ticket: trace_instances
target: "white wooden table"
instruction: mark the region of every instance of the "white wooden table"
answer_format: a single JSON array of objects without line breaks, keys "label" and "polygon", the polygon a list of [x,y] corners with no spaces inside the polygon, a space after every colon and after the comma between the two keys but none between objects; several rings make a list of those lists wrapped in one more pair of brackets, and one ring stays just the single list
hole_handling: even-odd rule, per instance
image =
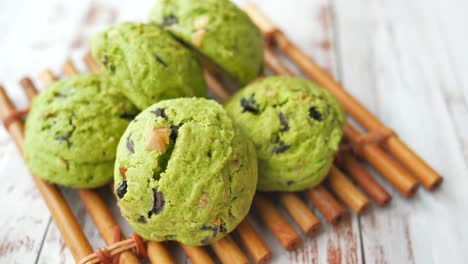
[{"label": "white wooden table", "polygon": [[[373,207],[370,212],[360,217],[354,216],[334,227],[324,222],[323,231],[314,239],[306,239],[303,247],[293,253],[286,253],[264,227],[258,226],[274,253],[274,261],[278,263],[443,263],[466,263],[468,256],[468,48],[468,3],[463,0],[304,0],[286,1],[278,0],[262,1],[253,1],[303,49],[337,77],[351,93],[395,131],[415,150],[446,178],[438,192],[430,193],[421,189],[413,199],[405,200],[392,190],[393,199],[387,208]],[[18,79],[26,74],[36,76],[39,71],[48,67],[57,70],[65,58],[73,57],[78,62],[87,47],[87,39],[95,32],[117,22],[130,20],[145,21],[153,1],[108,0],[104,1],[17,0],[0,2],[0,81],[20,107],[27,103],[17,84]],[[2,127],[0,133],[0,263],[73,263],[73,259],[64,244],[14,145]],[[104,244],[74,191],[63,189],[94,248]],[[107,190],[103,190],[115,216],[119,214]],[[177,259],[181,262],[189,261],[180,253]],[[388,184],[381,182],[389,190],[393,189]],[[235,1],[242,4],[246,1]]]}]

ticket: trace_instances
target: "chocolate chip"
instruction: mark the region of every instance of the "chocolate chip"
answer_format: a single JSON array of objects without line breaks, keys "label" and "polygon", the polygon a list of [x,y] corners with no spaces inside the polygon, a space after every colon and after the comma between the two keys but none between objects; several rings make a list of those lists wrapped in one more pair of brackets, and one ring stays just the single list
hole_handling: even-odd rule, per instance
[{"label": "chocolate chip", "polygon": [[72,143],[67,135],[61,135],[57,137],[56,140],[58,140],[60,142],[64,142],[66,143],[68,148],[70,148],[72,145]]},{"label": "chocolate chip", "polygon": [[122,114],[118,117],[120,118],[128,121],[132,121],[135,117],[137,115],[126,113]]},{"label": "chocolate chip", "polygon": [[274,148],[273,148],[272,152],[276,154],[278,154],[282,153],[286,151],[291,147],[285,144],[283,143],[285,142],[280,142],[279,146]]},{"label": "chocolate chip", "polygon": [[146,218],[144,216],[140,216],[137,221],[140,223],[146,224],[147,222]]},{"label": "chocolate chip", "polygon": [[110,68],[109,68],[111,72],[111,73],[115,73],[116,69],[116,66],[114,65],[110,65]]},{"label": "chocolate chip", "polygon": [[124,180],[119,186],[116,191],[116,193],[119,199],[122,199],[126,193],[127,191],[127,181]]},{"label": "chocolate chip", "polygon": [[309,116],[313,119],[318,121],[322,121],[322,116],[320,112],[318,111],[316,107],[313,106],[309,108]]},{"label": "chocolate chip", "polygon": [[161,108],[158,108],[153,111],[150,111],[158,117],[161,117],[165,119],[165,120],[169,120],[168,119],[165,113],[165,109]]},{"label": "chocolate chip", "polygon": [[167,67],[168,65],[162,58],[157,55],[154,55],[157,62],[161,64],[162,66]]},{"label": "chocolate chip", "polygon": [[218,231],[218,227],[216,226],[203,226],[199,229],[205,231],[212,231],[212,236],[214,239],[217,235]]},{"label": "chocolate chip", "polygon": [[282,128],[280,130],[281,133],[285,133],[283,132],[289,131],[289,125],[287,120],[285,116],[281,111],[279,114],[279,119],[282,126]]},{"label": "chocolate chip", "polygon": [[154,189],[153,190],[153,205],[152,209],[148,212],[148,217],[150,217],[153,215],[158,215],[164,208],[165,201],[162,193],[157,190],[159,189],[156,188]]},{"label": "chocolate chip", "polygon": [[178,132],[179,128],[180,127],[172,125],[171,128],[171,132],[170,139],[174,141],[175,142],[178,136]]},{"label": "chocolate chip", "polygon": [[177,17],[173,15],[170,15],[163,18],[163,26],[165,26],[165,27],[173,25],[178,23],[178,21]]},{"label": "chocolate chip", "polygon": [[243,108],[242,112],[249,112],[254,114],[258,114],[259,110],[259,107],[253,95],[248,99],[247,99],[243,97],[240,102],[241,107]]},{"label": "chocolate chip", "polygon": [[288,181],[287,180],[287,185],[290,186],[294,184],[294,181],[290,181],[292,180]]},{"label": "chocolate chip", "polygon": [[132,139],[130,138],[132,134],[130,133],[128,137],[127,136],[127,141],[126,146],[128,150],[132,153],[135,153],[134,148],[134,144]]},{"label": "chocolate chip", "polygon": [[101,62],[105,67],[106,67],[109,61],[108,58],[107,54],[106,56],[105,54]]},{"label": "chocolate chip", "polygon": [[222,223],[219,228],[220,232],[224,234],[228,233],[227,232],[227,228],[225,227],[225,223]]},{"label": "chocolate chip", "polygon": [[199,229],[205,231],[210,230],[218,232],[217,231],[217,227],[215,226],[203,226]]}]

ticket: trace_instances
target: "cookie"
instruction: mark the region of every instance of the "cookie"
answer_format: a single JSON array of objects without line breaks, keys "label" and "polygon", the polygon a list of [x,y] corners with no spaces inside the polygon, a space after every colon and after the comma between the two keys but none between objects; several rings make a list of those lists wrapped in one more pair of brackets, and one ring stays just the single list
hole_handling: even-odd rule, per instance
[{"label": "cookie", "polygon": [[326,176],[332,164],[342,136],[342,127],[344,123],[344,115],[342,109],[334,97],[323,89],[308,81],[296,78],[278,76],[265,78],[248,86],[239,92],[227,103],[226,108],[228,113],[240,128],[255,144],[259,161],[259,175],[258,190],[265,191],[298,191],[318,185]]},{"label": "cookie", "polygon": [[175,40],[165,31],[156,25],[136,23],[122,23],[92,37],[91,46],[92,57],[104,66],[104,72],[137,107],[141,110],[161,100],[180,97],[202,97],[206,95],[206,88],[201,69],[194,55],[187,49]]},{"label": "cookie", "polygon": [[257,164],[254,146],[233,124],[221,105],[212,100],[197,98],[181,98],[162,101],[146,109],[131,122],[120,141],[117,152],[114,175],[115,192],[123,216],[136,232],[146,239],[154,241],[174,240],[189,245],[204,245],[214,242],[233,230],[248,213],[255,191],[257,180]]},{"label": "cookie", "polygon": [[211,62],[224,71],[232,79],[241,84],[246,84],[256,78],[263,70],[263,39],[260,31],[247,15],[234,4],[227,0],[159,0],[150,13],[150,21],[157,23],[199,52]]},{"label": "cookie", "polygon": [[48,87],[35,98],[26,121],[25,140],[25,155],[28,166],[32,173],[43,179],[56,184],[77,188],[92,188],[104,185],[112,180],[116,149],[120,138],[130,121],[138,112],[135,106],[111,86],[109,81],[96,75],[89,74],[77,76],[72,78],[54,83]]}]

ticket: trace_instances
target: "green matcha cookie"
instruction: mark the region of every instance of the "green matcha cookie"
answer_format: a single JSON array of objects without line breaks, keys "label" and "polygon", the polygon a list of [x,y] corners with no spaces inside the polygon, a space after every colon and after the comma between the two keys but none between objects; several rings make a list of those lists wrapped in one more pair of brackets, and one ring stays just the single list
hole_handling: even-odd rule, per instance
[{"label": "green matcha cookie", "polygon": [[226,105],[226,110],[240,128],[256,145],[259,162],[259,180],[257,189],[263,191],[298,191],[317,185],[324,179],[332,164],[342,136],[342,127],[344,123],[344,115],[340,106],[333,96],[324,90],[310,82],[301,79],[286,77],[268,77],[248,86],[236,94]]},{"label": "green matcha cookie", "polygon": [[175,240],[188,245],[204,245],[214,242],[233,230],[248,213],[255,192],[257,180],[257,163],[254,146],[234,125],[221,105],[211,100],[196,98],[181,98],[162,101],[146,109],[132,121],[120,141],[115,166],[115,189],[119,205],[123,215],[135,231],[146,239],[156,241]]},{"label": "green matcha cookie", "polygon": [[178,38],[199,51],[206,57],[227,73],[234,80],[242,84],[246,84],[256,78],[263,71],[263,39],[260,31],[245,13],[228,0],[159,0],[150,13],[150,20],[163,26]]},{"label": "green matcha cookie", "polygon": [[163,99],[197,96],[202,97],[206,95],[206,89],[202,73],[199,64],[190,51],[176,41],[166,32],[158,26],[135,23],[122,23],[93,37],[91,50],[93,57],[104,65],[104,71],[121,89],[122,93],[128,97],[139,109],[143,109]]},{"label": "green matcha cookie", "polygon": [[26,122],[25,141],[25,155],[27,163],[32,173],[50,182],[66,186],[78,188],[91,188],[101,186],[111,181],[116,148],[120,138],[131,119],[138,113],[137,109],[122,95],[112,88],[109,81],[96,75],[82,75],[52,84],[48,87],[35,98]]}]

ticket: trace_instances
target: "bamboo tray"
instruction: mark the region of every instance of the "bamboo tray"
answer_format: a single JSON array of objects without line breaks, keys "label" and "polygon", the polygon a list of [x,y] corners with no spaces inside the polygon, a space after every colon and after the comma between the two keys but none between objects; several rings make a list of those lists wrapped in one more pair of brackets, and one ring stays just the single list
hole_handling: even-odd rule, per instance
[{"label": "bamboo tray", "polygon": [[[287,37],[252,6],[247,6],[246,11],[263,32],[267,45],[264,51],[266,68],[275,74],[294,76],[293,72],[284,65],[277,55],[278,51],[284,53],[308,77],[334,94],[346,111],[367,133],[363,134],[348,122],[344,127],[345,138],[333,167],[327,180],[321,185],[304,192],[305,199],[298,193],[277,193],[275,198],[268,194],[257,194],[252,207],[256,217],[266,226],[285,249],[289,251],[295,250],[302,243],[301,238],[278,207],[282,207],[303,233],[310,238],[316,235],[322,224],[307,205],[307,201],[320,212],[330,224],[338,224],[348,213],[347,207],[356,214],[363,214],[371,207],[370,197],[378,206],[384,206],[391,201],[391,196],[368,172],[360,160],[364,160],[378,171],[403,196],[408,198],[416,193],[420,184],[429,190],[434,190],[441,184],[442,178],[399,139],[393,131],[388,128],[361,105],[324,71],[292,43]],[[135,234],[124,241],[119,227],[98,193],[93,190],[77,189],[78,194],[107,246],[94,252],[66,201],[56,187],[41,180],[33,175],[33,179],[76,262],[83,263],[119,263],[139,263],[139,257],[148,257],[151,263],[174,263],[173,257],[164,243],[145,242]],[[272,252],[250,222],[246,218],[234,232],[210,246],[217,259],[224,263],[249,263],[247,255],[256,263],[267,263],[276,252]],[[16,110],[4,89],[0,85],[0,117],[21,153],[23,152],[24,124],[22,119],[28,110]],[[218,78],[204,69],[205,78],[212,94],[222,103],[232,94]],[[214,263],[215,258],[207,252],[206,248],[180,245],[185,253],[193,263]],[[26,77],[19,81],[30,102],[37,94],[37,90],[32,80]],[[59,79],[50,71],[46,69],[38,78],[45,86]],[[63,75],[69,76],[79,73],[71,61],[66,61],[62,68]],[[88,54],[83,60],[91,72],[99,73],[99,67]]]}]

